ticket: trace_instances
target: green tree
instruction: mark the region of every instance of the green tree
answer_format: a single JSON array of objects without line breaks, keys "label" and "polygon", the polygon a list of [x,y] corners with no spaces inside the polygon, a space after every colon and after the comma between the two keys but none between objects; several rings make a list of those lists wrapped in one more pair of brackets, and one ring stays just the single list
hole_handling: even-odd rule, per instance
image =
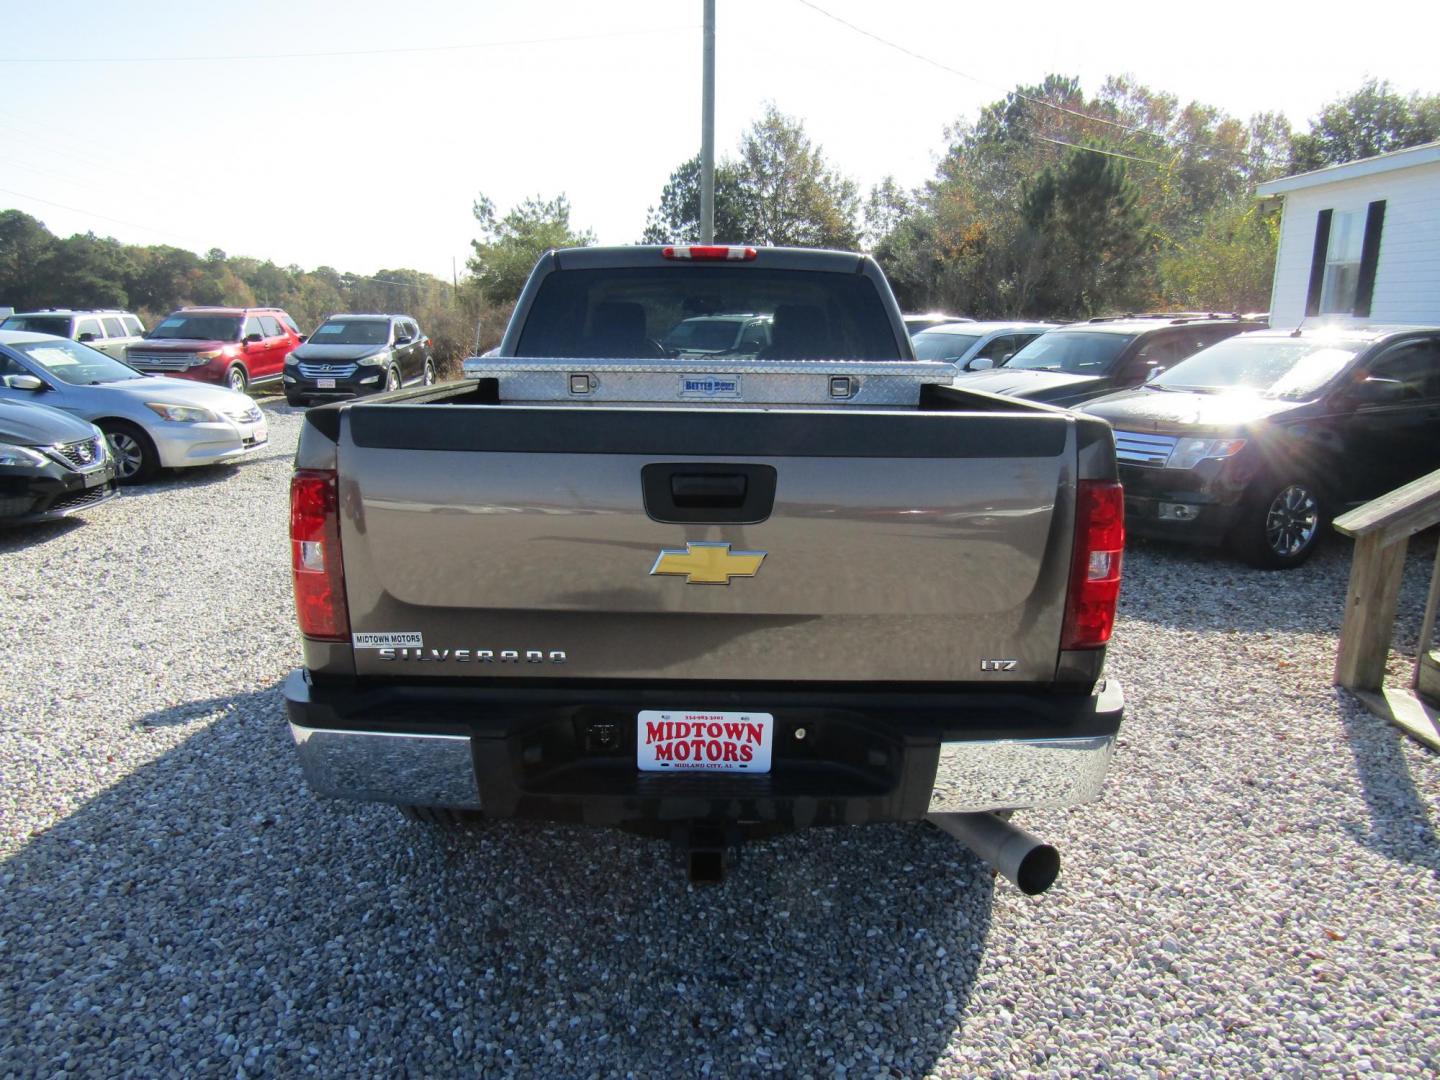
[{"label": "green tree", "polygon": [[[772,104],[742,137],[737,158],[716,162],[715,235],[719,242],[855,249],[860,245],[860,201],[855,183],[829,167],[821,148],[811,142],[799,121],[781,114]],[[700,166],[698,156],[677,167],[662,191],[659,206],[650,209],[642,241],[649,243],[694,242],[699,240]]]},{"label": "green tree", "polygon": [[1389,83],[1371,78],[1355,91],[1327,105],[1312,123],[1309,132],[1292,138],[1291,166],[1293,171],[1305,171],[1389,152],[1440,139],[1440,94],[1402,96],[1391,88]]},{"label": "green tree", "polygon": [[[661,194],[658,207],[650,207],[647,216],[647,223],[641,242],[649,244],[698,243],[700,239],[700,179],[701,163],[698,154],[673,171]],[[743,216],[744,207],[739,178],[733,165],[722,162],[716,165],[714,235],[718,243],[742,243],[750,239]]]},{"label": "green tree", "polygon": [[[1277,174],[1290,152],[1290,127],[1280,115],[1262,113],[1245,122],[1202,103],[1182,101],[1124,78],[1109,78],[1095,96],[1086,95],[1077,79],[1051,74],[1036,84],[1018,86],[1002,99],[984,107],[973,121],[959,120],[946,131],[948,146],[931,181],[910,195],[910,210],[870,241],[905,306],[941,306],[976,316],[1065,315],[1114,304],[1163,303],[1162,261],[1179,249],[1187,249],[1207,229],[1212,213],[1249,199],[1256,183]],[[1076,156],[1092,159],[1093,182],[1105,187],[1123,162],[1125,197],[1110,206],[1120,233],[1140,240],[1110,249],[1103,259],[1087,257],[1074,237],[1094,231],[1067,191],[1087,186]],[[1060,264],[1071,278],[1058,278],[1053,271]]]},{"label": "green tree", "polygon": [[890,237],[915,210],[914,201],[910,194],[899,186],[892,175],[887,175],[880,183],[873,185],[864,205],[864,240],[867,248],[872,250]]},{"label": "green tree", "polygon": [[741,197],[741,213],[747,240],[767,245],[856,249],[860,242],[859,216],[860,202],[855,183],[829,167],[821,148],[810,141],[800,121],[786,116],[770,105],[742,138],[738,160],[734,164]]},{"label": "green tree", "polygon": [[151,313],[164,314],[192,298],[190,292],[195,275],[204,276],[201,259],[193,252],[167,245],[158,245],[139,249],[126,283],[131,305]]},{"label": "green tree", "polygon": [[512,302],[517,298],[530,272],[541,255],[548,249],[589,245],[595,240],[589,231],[573,231],[570,221],[570,204],[563,194],[547,200],[536,197],[527,199],[501,217],[497,217],[494,202],[482,194],[475,201],[473,211],[483,237],[471,241],[474,254],[466,263],[486,300],[496,305]]},{"label": "green tree", "polygon": [[1181,309],[1237,312],[1262,311],[1269,307],[1278,238],[1279,212],[1248,197],[1213,211],[1195,235],[1162,257],[1160,264],[1162,294],[1167,304]]},{"label": "green tree", "polygon": [[1070,316],[1090,315],[1115,305],[1127,306],[1137,290],[1133,273],[1146,245],[1144,222],[1137,209],[1138,193],[1127,179],[1124,161],[1104,154],[1074,150],[1062,165],[1044,169],[1022,199],[1022,275],[1018,299],[1020,311]]},{"label": "green tree", "polygon": [[36,272],[43,289],[59,300],[50,302],[75,307],[128,307],[130,300],[124,284],[134,265],[131,251],[112,238],[101,238],[92,233],[78,234],[56,242]]},{"label": "green tree", "polygon": [[42,222],[18,210],[10,209],[0,212],[0,301],[19,310],[41,306],[48,302],[44,284],[38,276],[39,267],[48,265],[56,240]]}]

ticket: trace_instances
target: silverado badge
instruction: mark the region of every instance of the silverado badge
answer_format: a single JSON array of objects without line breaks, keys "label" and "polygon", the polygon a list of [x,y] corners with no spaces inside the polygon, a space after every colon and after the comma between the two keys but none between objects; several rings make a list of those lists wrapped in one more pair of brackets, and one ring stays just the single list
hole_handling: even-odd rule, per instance
[{"label": "silverado badge", "polygon": [[650,572],[651,575],[668,575],[685,576],[687,583],[728,585],[731,577],[754,577],[768,553],[761,551],[730,551],[730,543],[698,542],[687,542],[686,550],[662,549]]}]

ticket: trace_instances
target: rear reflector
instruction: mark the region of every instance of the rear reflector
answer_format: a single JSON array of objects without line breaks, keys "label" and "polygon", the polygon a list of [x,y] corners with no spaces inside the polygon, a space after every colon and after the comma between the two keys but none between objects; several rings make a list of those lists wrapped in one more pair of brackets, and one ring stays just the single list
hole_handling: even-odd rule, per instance
[{"label": "rear reflector", "polygon": [[341,556],[336,472],[332,470],[300,469],[292,475],[290,531],[295,602],[300,630],[304,636],[320,640],[349,641],[349,628]]},{"label": "rear reflector", "polygon": [[675,260],[711,261],[749,261],[757,258],[757,249],[753,247],[714,245],[691,245],[689,246],[668,246],[662,249],[663,258]]},{"label": "rear reflector", "polygon": [[1061,648],[1065,650],[1099,648],[1111,638],[1119,593],[1124,539],[1124,508],[1122,487],[1118,482],[1081,480],[1077,487],[1075,539]]}]

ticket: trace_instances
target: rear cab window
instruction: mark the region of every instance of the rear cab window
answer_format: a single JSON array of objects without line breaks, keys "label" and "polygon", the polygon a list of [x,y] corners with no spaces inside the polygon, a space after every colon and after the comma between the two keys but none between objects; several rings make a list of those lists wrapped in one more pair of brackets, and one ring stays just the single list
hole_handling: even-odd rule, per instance
[{"label": "rear cab window", "polygon": [[[515,355],[528,357],[657,359],[706,354],[769,360],[902,360],[887,312],[872,282],[862,275],[819,271],[699,266],[691,267],[573,269],[552,271],[543,281],[522,328]],[[754,320],[768,328],[768,333],[743,334],[744,325]]]},{"label": "rear cab window", "polygon": [[23,331],[69,337],[71,333],[71,320],[69,316],[42,315],[13,315],[8,317],[0,324],[0,328],[7,330]]},{"label": "rear cab window", "polygon": [[1005,366],[1014,369],[1065,372],[1070,374],[1101,375],[1108,373],[1121,355],[1136,337],[1132,332],[1082,331],[1053,331],[1039,336],[1017,353]]}]

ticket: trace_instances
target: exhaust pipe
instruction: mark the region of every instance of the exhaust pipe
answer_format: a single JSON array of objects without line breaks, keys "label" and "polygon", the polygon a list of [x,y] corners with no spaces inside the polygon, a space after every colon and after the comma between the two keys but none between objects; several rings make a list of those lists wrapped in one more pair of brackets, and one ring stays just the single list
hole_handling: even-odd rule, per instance
[{"label": "exhaust pipe", "polygon": [[1014,884],[1026,895],[1039,895],[1049,889],[1058,877],[1060,860],[1056,849],[1014,825],[990,813],[930,813],[926,819],[959,841]]}]

